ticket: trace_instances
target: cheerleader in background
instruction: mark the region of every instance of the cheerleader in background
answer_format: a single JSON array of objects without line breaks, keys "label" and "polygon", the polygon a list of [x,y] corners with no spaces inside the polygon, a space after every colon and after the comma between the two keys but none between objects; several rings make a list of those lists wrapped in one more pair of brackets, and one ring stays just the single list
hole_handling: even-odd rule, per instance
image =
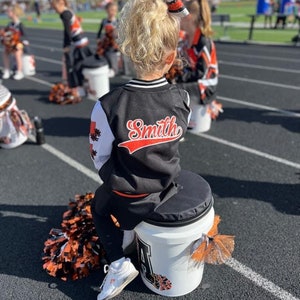
[{"label": "cheerleader in background", "polygon": [[[73,94],[80,99],[78,88],[83,85],[84,77],[82,73],[82,67],[81,62],[87,57],[93,55],[93,54],[88,46],[89,42],[87,37],[83,35],[83,30],[81,26],[79,18],[68,8],[68,2],[65,0],[52,0],[51,3],[53,8],[59,15],[62,21],[64,27],[63,50],[64,54],[63,59],[63,80],[67,80],[69,86],[72,90]],[[71,51],[71,46],[75,46],[71,57],[70,53]]]},{"label": "cheerleader in background", "polygon": [[15,58],[16,62],[16,71],[13,77],[16,80],[20,80],[24,78],[24,75],[22,69],[22,58],[23,54],[24,46],[21,39],[25,36],[24,27],[22,23],[19,18],[23,15],[23,11],[19,5],[15,3],[15,5],[9,7],[6,12],[11,21],[5,28],[3,33],[4,37],[3,36],[2,42],[5,47],[3,54],[3,59],[4,69],[2,77],[4,79],[10,78],[10,55],[13,54]]},{"label": "cheerleader in background", "polygon": [[109,76],[112,77],[119,72],[118,67],[119,55],[118,46],[116,42],[116,28],[118,24],[117,13],[118,15],[118,5],[114,2],[109,2],[105,7],[106,12],[108,16],[101,21],[99,29],[97,33],[97,54],[100,56],[104,56],[107,60],[109,65],[110,71]]},{"label": "cheerleader in background", "polygon": [[97,41],[98,41],[102,38],[103,30],[107,24],[109,24],[113,26],[115,28],[117,27],[118,19],[117,21],[118,8],[117,4],[113,2],[109,2],[105,7],[105,8],[107,14],[107,18],[105,18],[101,21],[99,29],[97,33]]},{"label": "cheerleader in background", "polygon": [[187,64],[178,72],[175,81],[178,83],[182,83],[184,89],[186,89],[190,94],[192,100],[193,96],[197,95],[197,102],[200,104],[208,104],[212,120],[215,119],[222,110],[220,103],[216,102],[216,96],[218,81],[218,64],[215,45],[212,39],[213,32],[211,28],[211,14],[208,1],[206,0],[191,0],[184,2],[187,9],[190,13],[189,15],[181,19],[181,29],[184,33],[183,37],[184,41],[181,45],[179,54]]}]

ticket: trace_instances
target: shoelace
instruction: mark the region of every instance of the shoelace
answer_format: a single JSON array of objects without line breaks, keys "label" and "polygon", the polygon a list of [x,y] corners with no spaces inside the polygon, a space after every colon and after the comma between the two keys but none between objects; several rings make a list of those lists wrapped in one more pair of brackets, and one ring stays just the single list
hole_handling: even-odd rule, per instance
[{"label": "shoelace", "polygon": [[[102,291],[103,286],[104,286],[107,279],[107,275],[106,275],[100,287],[99,286],[99,291]],[[104,265],[103,270],[105,274],[107,274],[109,270],[109,265],[105,264],[107,265]]]}]

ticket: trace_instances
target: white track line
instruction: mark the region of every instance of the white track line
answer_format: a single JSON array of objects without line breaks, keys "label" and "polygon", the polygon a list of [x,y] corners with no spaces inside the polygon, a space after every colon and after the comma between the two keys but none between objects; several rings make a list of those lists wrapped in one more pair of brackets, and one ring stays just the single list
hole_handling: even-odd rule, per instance
[{"label": "white track line", "polygon": [[235,103],[241,105],[252,107],[264,110],[276,112],[293,117],[300,117],[300,113],[298,113],[291,111],[279,109],[274,107],[257,104],[240,100],[230,98],[221,96],[217,96],[218,100]]},{"label": "white track line", "polygon": [[300,74],[300,70],[291,69],[283,68],[272,67],[260,65],[255,64],[251,64],[235,62],[231,62],[227,61],[219,60],[219,64],[233,66],[241,67],[246,68],[251,68],[265,70],[278,72],[282,72],[291,73]]},{"label": "white track line", "polygon": [[[102,181],[97,173],[92,171],[88,168],[83,165],[62,152],[61,151],[46,143],[39,146],[43,147],[42,148],[58,158],[70,166],[74,168],[78,171],[82,173],[94,181],[102,185]],[[35,142],[36,140],[34,136],[29,137],[31,141]]]},{"label": "white track line", "polygon": [[41,79],[31,76],[29,77],[25,77],[25,79],[39,83],[43,85],[45,85],[51,87],[55,84],[53,83],[51,83]]},{"label": "white track line", "polygon": [[71,158],[55,148],[48,144],[45,144],[41,145],[43,149],[47,150],[49,152],[77,170],[96,182],[100,184],[102,183],[102,182],[99,176],[96,172],[92,172],[91,170],[80,163]]},{"label": "white track line", "polygon": [[244,276],[250,280],[255,284],[260,287],[272,294],[276,297],[283,300],[299,300],[299,299],[278,286],[276,285],[272,282],[266,279],[259,274],[254,271],[250,268],[244,265],[236,260],[232,258],[225,263],[225,264]]},{"label": "white track line", "polygon": [[236,57],[241,57],[253,59],[253,58],[256,59],[270,60],[283,61],[296,63],[300,62],[298,59],[287,58],[283,57],[257,55],[253,54],[244,54],[232,52],[229,52],[220,50],[217,52],[221,54],[219,55],[225,54],[223,55],[228,55]]},{"label": "white track line", "polygon": [[285,165],[298,169],[300,169],[300,165],[299,163],[295,163],[291,161],[263,152],[235,143],[216,137],[202,133],[197,134],[197,135],[209,140],[228,146],[242,151],[256,155]]},{"label": "white track line", "polygon": [[221,78],[228,79],[232,80],[243,81],[250,83],[252,83],[264,85],[269,85],[269,86],[285,88],[289,89],[300,90],[300,86],[287,85],[273,82],[258,80],[247,78],[243,78],[229,75],[225,75],[223,74],[218,76]]},{"label": "white track line", "polygon": [[37,60],[48,62],[53,64],[62,65],[62,61],[60,61],[48,58],[37,56],[35,56],[35,59],[39,59]]}]

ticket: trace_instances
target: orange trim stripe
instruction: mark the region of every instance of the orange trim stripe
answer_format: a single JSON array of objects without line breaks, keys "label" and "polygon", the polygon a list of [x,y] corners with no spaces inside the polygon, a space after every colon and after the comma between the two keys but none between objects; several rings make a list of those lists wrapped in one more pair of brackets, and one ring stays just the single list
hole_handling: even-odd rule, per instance
[{"label": "orange trim stripe", "polygon": [[8,106],[9,108],[9,106],[12,102],[12,96],[10,96],[8,100],[1,106],[0,107],[0,111],[1,111],[7,108]]},{"label": "orange trim stripe", "polygon": [[193,40],[193,45],[192,43],[193,47],[195,44],[196,46],[198,42],[201,34],[201,32],[200,28],[197,28],[194,35]]},{"label": "orange trim stripe", "polygon": [[120,196],[128,198],[139,198],[144,197],[150,195],[146,193],[144,194],[129,194],[121,192],[114,190],[113,191],[114,193]]}]

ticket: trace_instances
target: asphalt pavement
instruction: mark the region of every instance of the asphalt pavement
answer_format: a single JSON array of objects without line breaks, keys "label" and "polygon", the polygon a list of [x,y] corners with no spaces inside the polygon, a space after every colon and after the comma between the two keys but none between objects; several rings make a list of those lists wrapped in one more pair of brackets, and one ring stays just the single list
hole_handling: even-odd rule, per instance
[{"label": "asphalt pavement", "polygon": [[[220,233],[235,235],[235,249],[232,260],[221,266],[205,265],[203,278],[199,287],[191,293],[176,299],[189,299],[216,300],[220,299],[261,300],[278,299],[293,300],[300,299],[300,252],[299,248],[300,226],[300,49],[290,47],[217,43],[220,72],[218,99],[223,105],[224,113],[213,123],[209,131],[201,135],[187,134],[180,147],[182,168],[198,173],[210,183],[215,199],[214,210],[221,216]],[[30,140],[20,147],[12,150],[0,150],[0,213],[1,219],[0,236],[0,299],[85,300],[96,299],[98,293],[92,288],[102,283],[103,275],[99,269],[84,279],[66,282],[48,275],[42,268],[42,258],[43,245],[51,228],[59,228],[63,213],[67,208],[69,200],[76,194],[84,194],[89,191],[94,192],[99,185],[97,174],[90,159],[88,138],[90,114],[95,102],[87,99],[76,105],[59,106],[49,102],[48,97],[51,85],[61,80],[62,31],[28,29],[29,40],[36,59],[37,74],[19,81],[3,80],[3,84],[13,92],[19,107],[26,110],[30,116],[39,115],[43,120],[47,144],[40,146]],[[116,299],[163,299],[164,297],[152,293],[138,277]],[[111,78],[111,88],[128,81],[126,77]],[[88,33],[94,49],[96,34]]]}]

